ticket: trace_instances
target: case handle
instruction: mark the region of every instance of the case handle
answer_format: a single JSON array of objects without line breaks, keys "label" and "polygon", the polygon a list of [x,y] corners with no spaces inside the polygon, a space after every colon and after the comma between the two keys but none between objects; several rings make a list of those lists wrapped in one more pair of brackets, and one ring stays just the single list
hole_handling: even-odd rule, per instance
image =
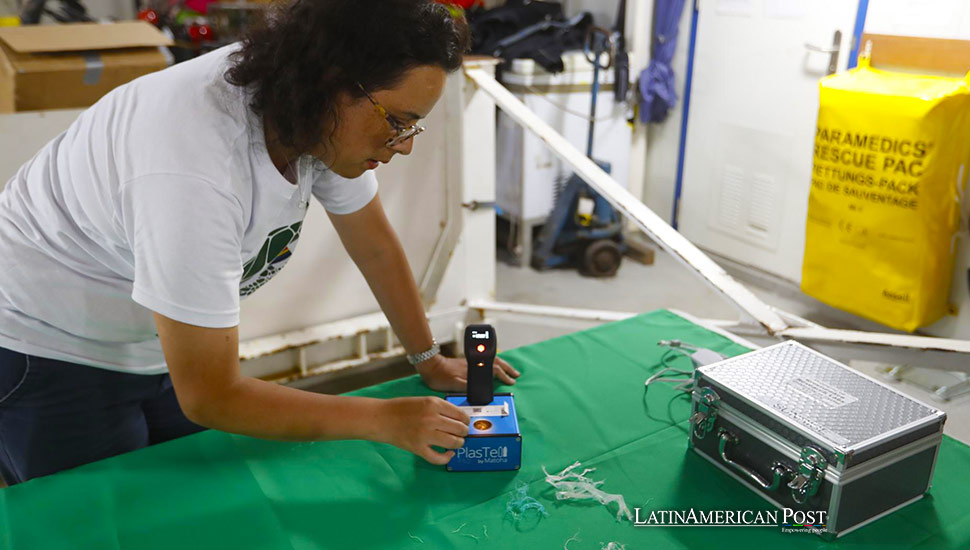
[{"label": "case handle", "polygon": [[719,454],[721,459],[729,466],[736,471],[742,474],[758,486],[767,491],[774,491],[779,488],[784,478],[792,476],[794,472],[789,467],[778,461],[774,462],[771,467],[772,473],[772,478],[771,482],[766,481],[762,476],[752,469],[741,464],[727,457],[727,444],[738,444],[738,438],[726,429],[722,427],[719,431]]}]

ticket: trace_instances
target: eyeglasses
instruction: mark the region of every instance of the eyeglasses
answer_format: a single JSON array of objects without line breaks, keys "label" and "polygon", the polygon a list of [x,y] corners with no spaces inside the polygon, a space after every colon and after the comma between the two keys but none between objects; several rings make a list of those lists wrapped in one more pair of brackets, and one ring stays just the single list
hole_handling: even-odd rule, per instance
[{"label": "eyeglasses", "polygon": [[367,91],[359,82],[357,84],[359,88],[375,107],[382,117],[383,116],[396,133],[396,135],[388,139],[385,145],[390,148],[394,147],[423,132],[425,128],[416,124],[406,127],[389,114],[385,108],[374,98]]}]

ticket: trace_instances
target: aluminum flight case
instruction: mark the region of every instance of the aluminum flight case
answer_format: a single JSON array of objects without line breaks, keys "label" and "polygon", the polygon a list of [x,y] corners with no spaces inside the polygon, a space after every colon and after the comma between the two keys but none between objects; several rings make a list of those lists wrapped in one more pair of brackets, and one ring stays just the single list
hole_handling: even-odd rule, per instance
[{"label": "aluminum flight case", "polygon": [[780,509],[826,512],[824,527],[817,527],[826,539],[844,535],[921,498],[929,490],[947,415],[799,343],[788,341],[696,369],[693,395],[689,445],[695,451]]}]

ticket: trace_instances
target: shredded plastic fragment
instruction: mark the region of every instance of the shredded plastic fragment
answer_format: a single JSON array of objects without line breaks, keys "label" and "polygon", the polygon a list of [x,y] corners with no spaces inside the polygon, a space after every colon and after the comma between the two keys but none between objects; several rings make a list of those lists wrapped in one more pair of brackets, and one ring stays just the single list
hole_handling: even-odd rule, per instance
[{"label": "shredded plastic fragment", "polygon": [[615,542],[609,542],[600,549],[602,550],[625,550],[625,545]]},{"label": "shredded plastic fragment", "polygon": [[489,537],[487,530],[487,526],[485,525],[483,525],[483,533],[485,538],[488,539]]},{"label": "shredded plastic fragment", "polygon": [[457,528],[452,531],[452,533],[458,533],[464,526],[465,528],[466,523],[463,523]]},{"label": "shredded plastic fragment", "polygon": [[411,539],[423,544],[424,542],[422,539],[408,532],[408,535]]},{"label": "shredded plastic fragment", "polygon": [[576,534],[571,537],[564,542],[563,550],[569,550],[567,545],[571,542],[575,541],[577,542],[581,542],[581,539],[578,538],[579,532],[578,530]]},{"label": "shredded plastic fragment", "polygon": [[525,483],[520,483],[517,487],[514,495],[510,496],[510,500],[507,502],[506,513],[512,516],[514,523],[518,524],[519,521],[523,519],[530,510],[535,511],[535,515],[539,518],[549,516],[544,507],[537,499],[527,495],[528,487]]},{"label": "shredded plastic fragment", "polygon": [[615,502],[618,506],[616,517],[619,522],[624,516],[629,521],[633,520],[632,515],[622,495],[606,493],[599,488],[606,480],[594,481],[586,477],[587,473],[595,471],[595,468],[586,468],[580,473],[573,471],[582,465],[577,461],[556,475],[549,474],[545,467],[542,468],[546,476],[545,480],[556,489],[556,500],[596,500],[605,506]]},{"label": "shredded plastic fragment", "polygon": [[471,538],[478,542],[479,540],[476,536],[466,533],[461,533],[461,536],[463,536]]}]

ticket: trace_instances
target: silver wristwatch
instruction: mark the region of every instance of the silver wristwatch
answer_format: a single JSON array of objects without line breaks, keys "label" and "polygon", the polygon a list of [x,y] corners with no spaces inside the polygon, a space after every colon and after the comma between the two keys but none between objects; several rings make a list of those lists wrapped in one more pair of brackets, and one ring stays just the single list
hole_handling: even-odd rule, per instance
[{"label": "silver wristwatch", "polygon": [[431,348],[423,352],[415,354],[408,354],[407,357],[408,362],[413,366],[430,359],[440,353],[440,347],[434,338],[432,338],[432,344]]}]

